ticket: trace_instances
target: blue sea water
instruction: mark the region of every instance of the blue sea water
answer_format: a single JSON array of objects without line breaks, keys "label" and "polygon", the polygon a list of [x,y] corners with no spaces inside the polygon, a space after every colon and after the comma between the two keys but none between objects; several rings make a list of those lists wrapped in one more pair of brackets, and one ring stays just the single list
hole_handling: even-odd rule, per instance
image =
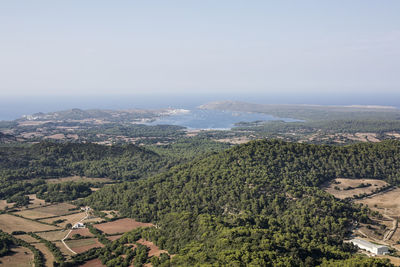
[{"label": "blue sea water", "polygon": [[187,110],[188,111],[168,116],[162,117],[151,123],[151,125],[163,125],[161,124],[183,126],[192,129],[229,129],[233,127],[235,123],[242,122],[267,121],[276,120],[293,121],[297,121],[289,118],[278,118],[270,115],[257,113],[237,112],[225,111],[207,110],[197,109]]},{"label": "blue sea water", "polygon": [[192,110],[190,114],[180,114],[160,119],[157,123],[164,124],[173,124],[186,126],[190,128],[230,128],[234,123],[244,121],[269,120],[277,119],[271,116],[263,114],[235,113],[230,114],[222,112],[218,113],[209,113],[195,109],[198,106],[213,101],[217,101],[230,100],[264,104],[307,104],[330,105],[387,105],[400,107],[400,92],[395,94],[355,94],[350,93],[341,95],[335,94],[296,93],[292,94],[228,94],[155,94],[100,96],[50,96],[46,97],[40,96],[12,97],[0,97],[0,120],[13,120],[25,115],[41,112],[48,112],[64,110],[73,108],[88,109],[132,109],[134,108],[145,109],[175,108]]}]

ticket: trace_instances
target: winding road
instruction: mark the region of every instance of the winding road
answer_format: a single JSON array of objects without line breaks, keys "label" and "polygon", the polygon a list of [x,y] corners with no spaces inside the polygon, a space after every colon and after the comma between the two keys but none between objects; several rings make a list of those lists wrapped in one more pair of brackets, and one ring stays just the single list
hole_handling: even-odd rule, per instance
[{"label": "winding road", "polygon": [[[78,254],[74,251],[65,243],[65,239],[67,239],[70,234],[71,233],[73,229],[71,229],[67,234],[61,241],[67,249],[73,253],[74,254]],[[84,217],[80,220],[74,224],[74,225],[78,223],[83,222],[89,215],[89,213],[88,213],[90,209],[88,206],[86,209],[86,213],[85,217]]]}]

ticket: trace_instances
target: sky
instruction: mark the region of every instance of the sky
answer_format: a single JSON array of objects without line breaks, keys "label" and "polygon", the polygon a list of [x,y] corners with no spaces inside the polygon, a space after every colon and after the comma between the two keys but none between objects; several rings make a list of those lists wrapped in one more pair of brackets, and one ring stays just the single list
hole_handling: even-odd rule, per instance
[{"label": "sky", "polygon": [[106,1],[2,0],[0,4],[0,97],[13,96],[47,96],[165,94],[255,94],[325,93],[329,94],[342,93],[376,93],[389,95],[400,91],[400,0],[386,0],[288,1],[186,0]]}]

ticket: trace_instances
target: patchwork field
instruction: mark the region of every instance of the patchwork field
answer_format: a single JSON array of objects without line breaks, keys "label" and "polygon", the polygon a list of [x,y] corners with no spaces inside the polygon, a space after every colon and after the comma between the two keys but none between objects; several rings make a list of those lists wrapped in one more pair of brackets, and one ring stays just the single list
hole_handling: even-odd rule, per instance
[{"label": "patchwork field", "polygon": [[15,213],[17,214],[24,217],[32,219],[46,218],[49,217],[60,216],[76,212],[77,211],[71,211],[69,210],[77,207],[73,205],[66,203],[60,203],[58,204],[52,205],[44,207],[34,208],[36,209],[25,210],[17,212]]},{"label": "patchwork field", "polygon": [[154,226],[154,225],[150,223],[146,223],[138,222],[136,220],[128,218],[123,218],[125,219],[121,219],[114,221],[105,223],[94,225],[96,228],[107,234],[111,234],[122,233],[129,231],[130,231],[139,227],[150,227]]},{"label": "patchwork field", "polygon": [[72,225],[79,221],[86,216],[86,213],[84,212],[79,212],[81,213],[76,213],[68,215],[52,218],[44,219],[40,220],[41,222],[50,223],[50,224],[57,220],[66,220],[56,225],[63,228],[69,223],[73,224]]},{"label": "patchwork field", "polygon": [[65,241],[68,246],[74,251],[77,253],[81,253],[86,251],[92,248],[97,247],[103,247],[104,245],[100,243],[97,239],[98,238],[89,238],[87,239],[67,240]]},{"label": "patchwork field", "polygon": [[50,241],[56,241],[60,240],[65,237],[65,236],[67,233],[67,231],[57,230],[58,231],[54,231],[38,233],[36,234],[43,238]]},{"label": "patchwork field", "polygon": [[70,251],[69,251],[61,241],[56,241],[54,242],[53,242],[61,251],[64,255],[69,256],[75,255]]},{"label": "patchwork field", "polygon": [[1,214],[0,217],[0,229],[6,232],[10,233],[14,231],[36,232],[39,231],[56,230],[57,228],[58,227],[43,224],[33,221],[7,214]]},{"label": "patchwork field", "polygon": [[90,232],[88,228],[85,228],[81,229],[76,229],[72,230],[70,234],[69,233],[69,237],[71,237],[75,234],[78,234],[82,236],[88,237],[92,237],[95,236],[91,233]]},{"label": "patchwork field", "polygon": [[349,197],[353,197],[354,195],[367,194],[371,194],[375,190],[379,189],[388,185],[385,181],[381,180],[373,179],[356,179],[336,178],[328,184],[324,186],[324,190],[329,193],[333,195],[337,198],[342,199]]},{"label": "patchwork field", "polygon": [[24,247],[16,247],[11,250],[14,253],[0,258],[0,266],[9,267],[32,267],[33,265],[33,261],[34,257],[32,252],[28,249]]}]

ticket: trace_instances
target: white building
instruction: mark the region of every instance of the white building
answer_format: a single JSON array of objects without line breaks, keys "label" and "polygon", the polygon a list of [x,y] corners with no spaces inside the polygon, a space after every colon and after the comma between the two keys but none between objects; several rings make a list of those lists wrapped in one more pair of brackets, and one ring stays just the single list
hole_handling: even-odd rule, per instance
[{"label": "white building", "polygon": [[358,239],[352,239],[350,242],[357,246],[361,249],[363,249],[372,253],[379,255],[384,255],[389,253],[388,247],[386,246],[375,244],[372,243],[364,240]]},{"label": "white building", "polygon": [[85,228],[85,225],[82,223],[79,222],[75,224],[72,228],[73,229],[78,229]]}]

